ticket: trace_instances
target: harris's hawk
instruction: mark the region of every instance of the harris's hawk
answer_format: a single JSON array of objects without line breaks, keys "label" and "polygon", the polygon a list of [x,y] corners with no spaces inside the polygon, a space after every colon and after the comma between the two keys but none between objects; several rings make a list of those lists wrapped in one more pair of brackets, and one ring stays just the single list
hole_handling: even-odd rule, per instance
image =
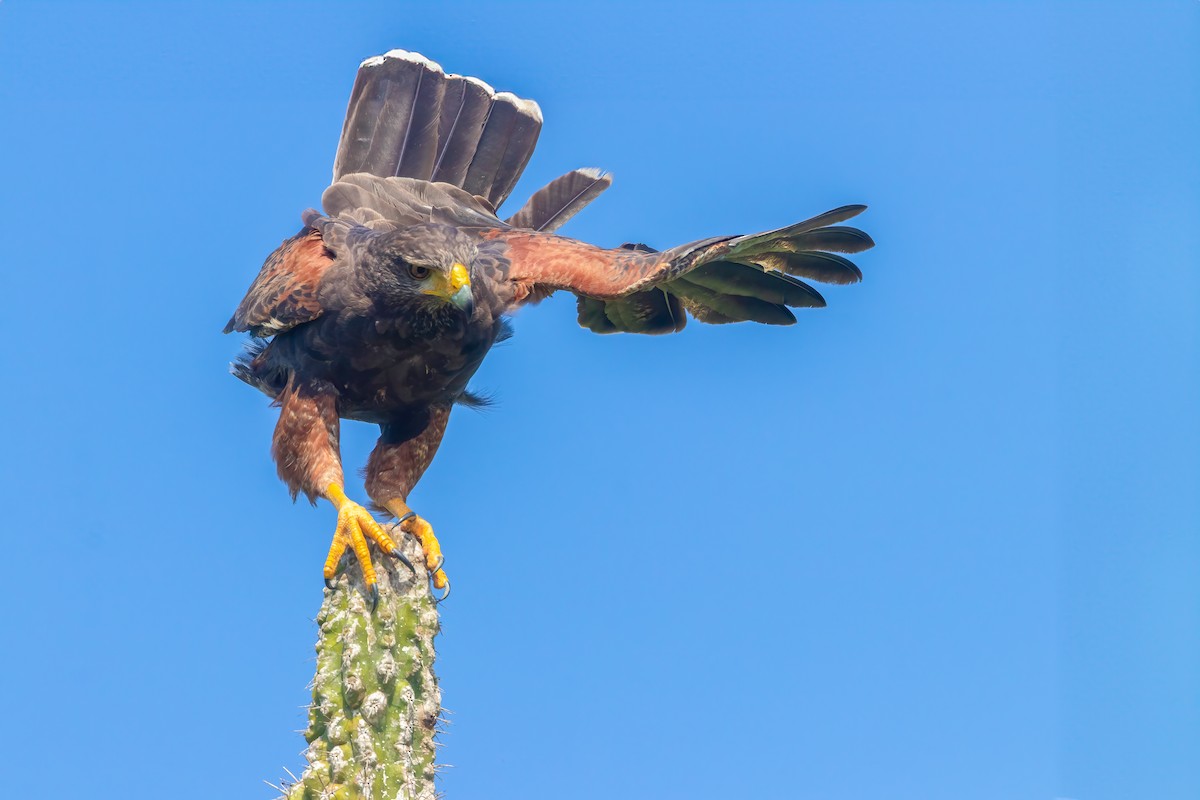
[{"label": "harris's hawk", "polygon": [[751,321],[782,326],[796,322],[791,308],[824,307],[824,298],[803,279],[846,285],[862,278],[857,267],[838,253],[857,253],[874,246],[867,234],[838,224],[864,211],[861,205],[846,206],[771,232],[706,238],[660,252],[639,243],[609,249],[558,236],[553,232],[608,187],[612,179],[593,169],[577,169],[551,182],[506,220],[497,215],[533,153],[543,120],[537,105],[468,77],[450,74],[419,54],[396,50],[362,62],[352,91],[330,185],[321,198],[324,212],[306,211],[302,229],[272,252],[225,329],[257,337],[245,357],[233,366],[235,375],[275,399],[280,411],[271,453],[292,494],[327,498],[338,510],[337,526],[323,573],[328,584],[346,547],[352,548],[374,593],[376,581],[366,541],[399,558],[399,547],[363,507],[345,496],[338,426],[341,418],[377,423],[382,433],[366,467],[366,490],[374,504],[399,519],[401,530],[419,537],[434,587],[449,590],[439,545],[429,524],[410,509],[406,500],[436,453],[453,405],[476,402],[467,384],[494,343],[508,335],[507,317],[523,305],[563,290],[577,295],[579,325],[597,332],[669,333],[683,330],[689,315],[706,324]]}]

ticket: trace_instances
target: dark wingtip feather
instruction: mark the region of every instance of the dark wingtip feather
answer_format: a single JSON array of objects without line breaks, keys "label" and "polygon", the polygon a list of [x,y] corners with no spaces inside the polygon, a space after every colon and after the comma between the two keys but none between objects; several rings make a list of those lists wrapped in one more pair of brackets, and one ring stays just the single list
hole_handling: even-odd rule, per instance
[{"label": "dark wingtip feather", "polygon": [[867,251],[875,246],[874,240],[866,233],[856,228],[839,226],[824,227],[790,238],[781,240],[781,248],[795,252],[804,251],[826,251],[852,254]]},{"label": "dark wingtip feather", "polygon": [[745,235],[734,238],[729,241],[731,253],[738,254],[770,250],[775,243],[783,239],[794,238],[812,231],[839,223],[854,217],[866,210],[866,205],[848,205],[837,208],[803,221],[781,228],[765,232]]},{"label": "dark wingtip feather", "polygon": [[805,288],[812,295],[812,304],[806,307],[819,308],[823,308],[827,307],[827,302],[821,293],[813,287],[806,283],[797,280],[794,282]]},{"label": "dark wingtip feather", "polygon": [[849,219],[866,211],[869,207],[865,204],[849,204],[833,210],[828,214],[846,214],[840,218],[843,220]]},{"label": "dark wingtip feather", "polygon": [[856,283],[862,280],[862,272],[853,262],[831,253],[817,252],[804,252],[796,253],[784,252],[764,254],[756,257],[756,261],[769,269],[778,269],[789,274],[811,279],[826,283],[845,285]]},{"label": "dark wingtip feather", "polygon": [[867,210],[868,206],[864,204],[849,204],[831,210],[804,221],[799,225],[808,225],[813,228],[833,225],[854,218]]},{"label": "dark wingtip feather", "polygon": [[816,308],[823,308],[827,306],[825,298],[812,286],[790,275],[772,272],[765,272],[772,277],[781,280],[790,287],[803,292],[800,297],[790,296],[785,304],[793,307]]},{"label": "dark wingtip feather", "polygon": [[704,322],[714,322],[706,313],[697,313],[700,308],[715,312],[720,318],[717,322],[748,321],[776,325],[790,325],[796,323],[796,317],[786,305],[761,298],[752,294],[734,293],[714,289],[690,279],[690,275],[685,275],[663,286],[667,291],[681,298],[696,318]]}]

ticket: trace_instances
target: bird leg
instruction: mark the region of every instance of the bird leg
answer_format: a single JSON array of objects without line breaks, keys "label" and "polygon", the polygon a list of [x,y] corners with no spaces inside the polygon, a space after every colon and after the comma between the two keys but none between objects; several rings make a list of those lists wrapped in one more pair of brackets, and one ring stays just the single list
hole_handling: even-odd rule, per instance
[{"label": "bird leg", "polygon": [[449,413],[449,408],[432,408],[425,427],[390,425],[382,426],[382,434],[368,461],[366,472],[366,488],[374,503],[397,518],[401,530],[416,537],[420,543],[433,588],[444,592],[442,599],[449,595],[449,581],[442,567],[444,559],[440,545],[430,524],[411,509],[407,503],[407,497],[432,460],[443,436]]},{"label": "bird leg", "polygon": [[280,476],[288,485],[294,499],[301,490],[313,501],[318,495],[327,498],[338,511],[337,525],[323,571],[327,586],[334,577],[342,555],[349,546],[361,564],[364,580],[374,604],[378,598],[377,580],[366,541],[372,540],[387,554],[413,568],[392,539],[361,505],[348,499],[343,488],[343,476],[339,451],[340,422],[336,406],[336,393],[329,385],[319,381],[294,381],[289,382],[277,399],[281,413],[274,434],[272,452]]}]

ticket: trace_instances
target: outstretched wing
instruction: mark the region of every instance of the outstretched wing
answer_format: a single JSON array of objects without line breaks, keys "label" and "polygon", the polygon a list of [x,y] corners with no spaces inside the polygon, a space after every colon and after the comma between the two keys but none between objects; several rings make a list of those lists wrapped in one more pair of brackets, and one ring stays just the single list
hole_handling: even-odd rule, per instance
[{"label": "outstretched wing", "polygon": [[225,328],[224,332],[249,332],[258,337],[272,336],[320,316],[323,310],[318,302],[317,291],[323,277],[334,261],[317,230],[307,227],[298,234],[284,241],[267,259],[260,272]]},{"label": "outstretched wing", "polygon": [[717,324],[742,321],[789,325],[796,321],[791,308],[825,306],[824,297],[801,278],[836,284],[856,283],[863,276],[855,265],[836,253],[860,253],[875,243],[861,230],[835,225],[864,211],[865,205],[846,206],[790,226],[765,233],[700,240],[659,253],[644,245],[628,245],[610,251],[561,237],[515,230],[497,231],[491,235],[506,242],[511,263],[510,278],[516,285],[516,303],[539,299],[561,289],[578,295],[580,325],[597,332],[669,333],[683,329],[687,312],[702,322]]}]

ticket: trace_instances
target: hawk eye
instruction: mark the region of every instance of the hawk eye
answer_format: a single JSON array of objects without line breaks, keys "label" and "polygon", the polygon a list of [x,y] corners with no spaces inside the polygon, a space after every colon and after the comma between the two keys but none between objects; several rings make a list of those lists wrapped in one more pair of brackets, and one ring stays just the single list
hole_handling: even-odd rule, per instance
[{"label": "hawk eye", "polygon": [[415,280],[423,280],[428,277],[430,271],[428,268],[416,265],[409,265],[408,272]]}]

